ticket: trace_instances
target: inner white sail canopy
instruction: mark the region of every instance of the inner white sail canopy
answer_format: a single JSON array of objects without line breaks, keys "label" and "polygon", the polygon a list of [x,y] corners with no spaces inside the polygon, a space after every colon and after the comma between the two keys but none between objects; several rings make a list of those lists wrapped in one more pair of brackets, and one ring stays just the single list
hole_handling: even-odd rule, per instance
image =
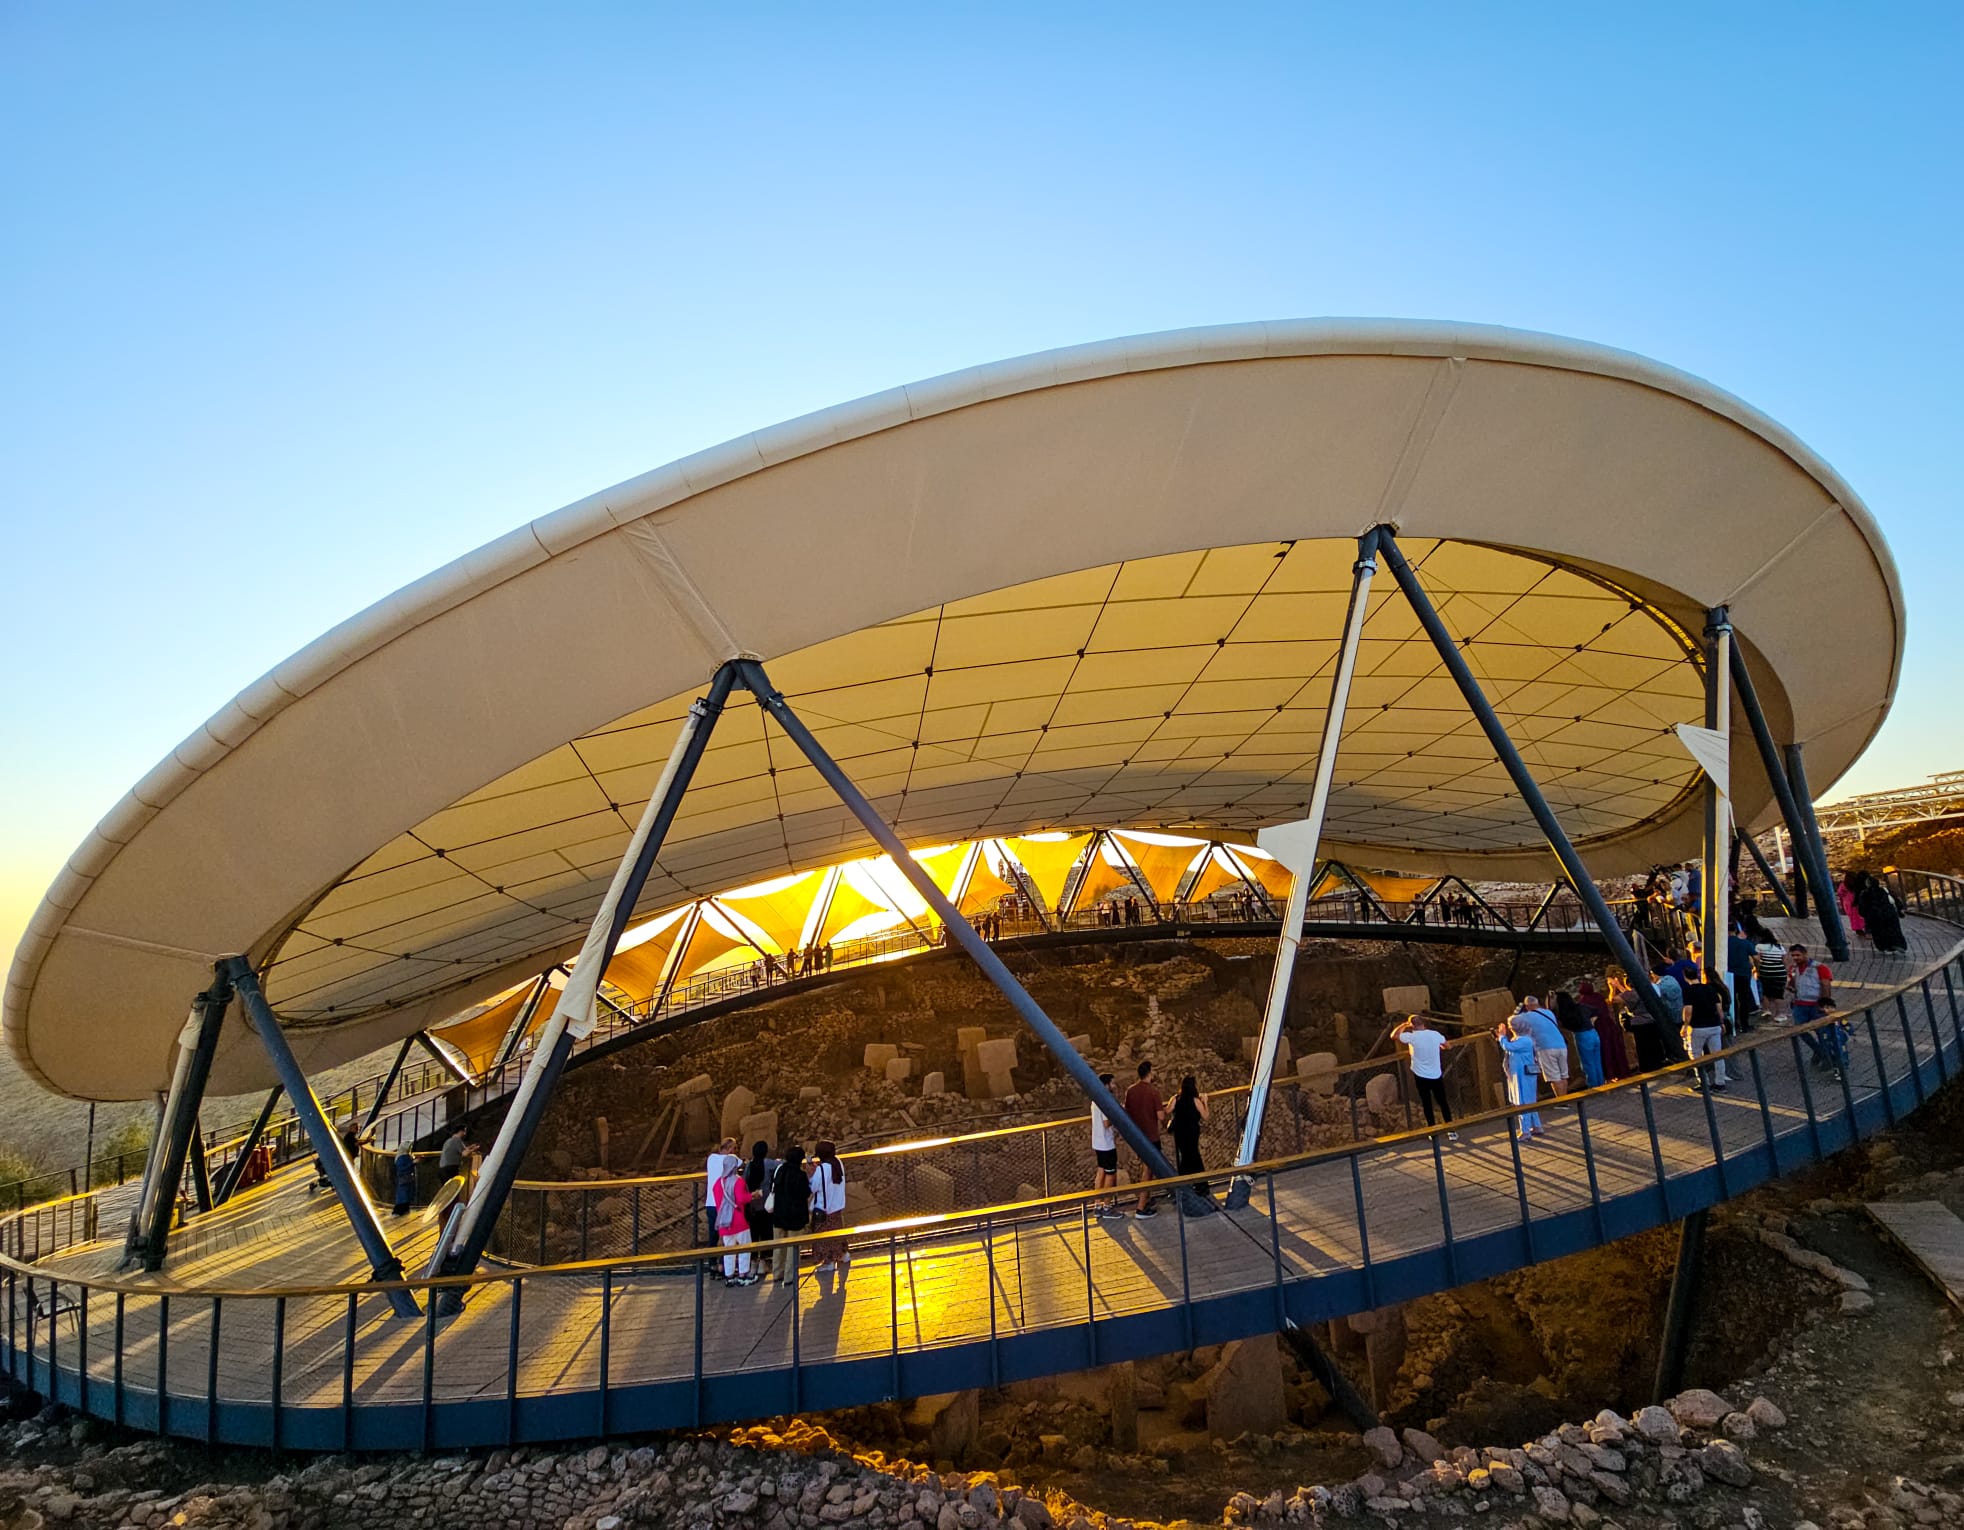
[{"label": "inner white sail canopy", "polygon": [[[1674,729],[1703,721],[1697,646],[1707,608],[1725,604],[1777,736],[1805,743],[1812,785],[1823,791],[1853,762],[1886,715],[1901,657],[1903,614],[1893,564],[1871,517],[1834,472],[1773,423],[1708,384],[1628,354],[1510,330],[1402,322],[1318,320],[1179,332],[1043,354],[913,385],[739,439],[535,520],[338,627],[247,690],[132,790],[75,855],[22,941],[6,990],[5,1033],[16,1058],[49,1087],[85,1098],[133,1098],[164,1086],[184,1009],[218,955],[251,952],[305,1066],[336,1064],[466,1007],[576,951],[690,702],[722,659],[753,652],[821,740],[913,846],[1071,827],[1129,827],[1243,840],[1303,812],[1358,531],[1388,521],[1592,870],[1610,875],[1697,853],[1697,770]],[[1324,838],[1329,851],[1371,866],[1489,876],[1550,875],[1553,862],[1399,593],[1381,580],[1372,599]],[[741,691],[724,715],[636,913],[644,917],[726,888],[865,855],[873,846]],[[272,1082],[255,1041],[228,1025],[212,1079],[226,1093]],[[1729,771],[1741,823],[1765,820],[1771,796],[1742,726]]]}]

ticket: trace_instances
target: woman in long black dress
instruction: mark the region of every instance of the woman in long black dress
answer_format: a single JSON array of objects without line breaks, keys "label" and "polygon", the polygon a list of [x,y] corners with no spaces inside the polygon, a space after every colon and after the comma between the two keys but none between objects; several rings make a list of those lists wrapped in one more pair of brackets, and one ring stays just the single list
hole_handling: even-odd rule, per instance
[{"label": "woman in long black dress", "polygon": [[1856,907],[1877,950],[1884,953],[1906,951],[1907,945],[1895,899],[1885,882],[1869,873],[1858,873],[1859,884],[1855,889]]},{"label": "woman in long black dress", "polygon": [[1203,1124],[1210,1119],[1207,1101],[1199,1092],[1195,1075],[1189,1074],[1183,1077],[1178,1095],[1171,1110],[1169,1124],[1176,1151],[1176,1172],[1180,1175],[1198,1174],[1204,1170],[1200,1150],[1200,1138]]}]

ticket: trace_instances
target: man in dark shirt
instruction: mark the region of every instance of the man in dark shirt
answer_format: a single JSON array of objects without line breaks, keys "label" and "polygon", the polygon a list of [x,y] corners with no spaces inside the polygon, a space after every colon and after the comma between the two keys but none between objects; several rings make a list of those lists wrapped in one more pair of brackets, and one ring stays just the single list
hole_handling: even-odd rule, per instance
[{"label": "man in dark shirt", "polygon": [[1727,971],[1732,991],[1732,1016],[1735,1033],[1742,1033],[1751,1029],[1750,1018],[1757,1008],[1753,990],[1756,950],[1756,942],[1735,927],[1727,940]]},{"label": "man in dark shirt", "polygon": [[[1126,1114],[1139,1129],[1155,1146],[1159,1145],[1164,1108],[1161,1096],[1151,1081],[1152,1065],[1149,1060],[1139,1063],[1137,1081],[1129,1088],[1122,1103]],[[1135,1209],[1135,1218],[1147,1218],[1155,1215],[1146,1185],[1154,1176],[1152,1165],[1140,1160],[1141,1185]]]},{"label": "man in dark shirt", "polygon": [[[1713,973],[1708,971],[1695,981],[1682,986],[1685,1009],[1684,1039],[1692,1059],[1722,1050],[1726,1012],[1726,989]],[[1715,1091],[1725,1091],[1728,1079],[1723,1059],[1700,1071],[1705,1083]]]}]

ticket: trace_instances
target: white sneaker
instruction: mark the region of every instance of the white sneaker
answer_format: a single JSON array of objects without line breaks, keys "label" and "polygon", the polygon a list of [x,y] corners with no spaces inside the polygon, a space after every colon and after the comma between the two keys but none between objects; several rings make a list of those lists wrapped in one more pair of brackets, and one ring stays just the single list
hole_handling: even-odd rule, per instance
[{"label": "white sneaker", "polygon": [[1448,1131],[1445,1135],[1447,1142],[1457,1142],[1459,1139],[1459,1134],[1455,1131]]}]

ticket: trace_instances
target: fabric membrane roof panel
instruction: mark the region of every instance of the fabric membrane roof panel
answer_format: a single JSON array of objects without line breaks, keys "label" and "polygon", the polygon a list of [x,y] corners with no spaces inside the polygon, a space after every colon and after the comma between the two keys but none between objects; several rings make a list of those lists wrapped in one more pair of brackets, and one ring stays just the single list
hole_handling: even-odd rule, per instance
[{"label": "fabric membrane roof panel", "polygon": [[[1630,354],[1497,328],[1384,321],[1296,321],[1147,336],[1004,362],[882,394],[728,443],[546,515],[354,617],[244,691],[139,784],[90,836],[46,897],[15,957],[3,1013],[13,1055],[47,1086],[86,1098],[136,1098],[164,1085],[184,1012],[218,956],[249,952],[307,1067],[337,1064],[486,999],[576,950],[690,702],[724,658],[755,653],[821,740],[913,846],[1106,827],[1245,840],[1305,803],[1358,531],[1389,521],[1546,792],[1599,875],[1696,853],[1699,817],[1691,763],[1669,730],[1702,713],[1696,646],[1708,607],[1726,604],[1776,733],[1805,742],[1813,785],[1825,792],[1885,717],[1900,664],[1903,614],[1894,568],[1876,526],[1846,483],[1782,428],[1711,385]],[[1551,860],[1396,588],[1379,576],[1325,830],[1330,854],[1392,872],[1544,875]],[[749,698],[728,706],[635,915],[868,854],[876,848]],[[256,1042],[235,1024],[222,1037],[212,1088],[240,1091],[270,1082]],[[1768,820],[1770,797],[1742,729],[1733,749],[1736,806],[1748,825]],[[1818,621],[1825,570],[1841,620]]]}]

